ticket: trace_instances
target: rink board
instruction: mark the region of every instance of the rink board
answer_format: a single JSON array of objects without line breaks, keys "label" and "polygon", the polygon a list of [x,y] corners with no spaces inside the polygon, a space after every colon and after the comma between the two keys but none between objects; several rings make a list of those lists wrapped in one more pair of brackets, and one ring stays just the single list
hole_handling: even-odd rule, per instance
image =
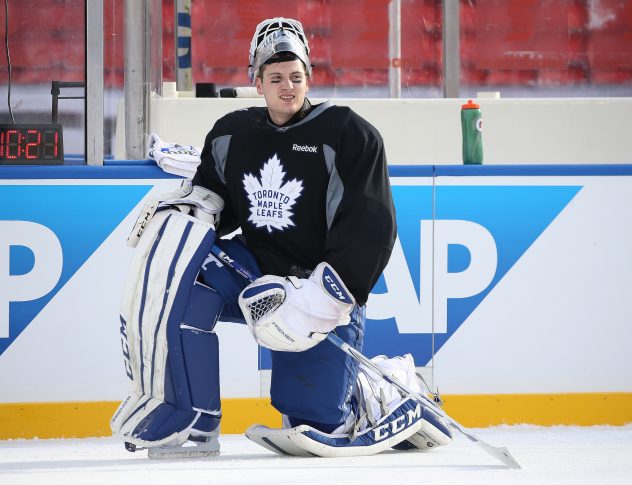
[{"label": "rink board", "polygon": [[[544,424],[621,424],[632,421],[632,304],[628,295],[632,294],[632,165],[540,166],[391,166],[391,179],[398,220],[398,238],[389,264],[369,298],[366,355],[412,353],[417,364],[446,397],[446,410],[471,426],[513,422]],[[101,435],[105,419],[128,390],[120,352],[118,308],[132,251],[123,243],[145,198],[174,189],[180,182],[149,163],[113,163],[105,167],[3,167],[0,176],[0,404],[1,438],[51,433],[55,437],[73,411],[87,416],[73,436]],[[254,420],[274,425],[278,417],[269,405],[269,355],[256,347],[245,326],[219,323],[224,425],[239,432]],[[580,410],[569,416],[566,404]]]}]

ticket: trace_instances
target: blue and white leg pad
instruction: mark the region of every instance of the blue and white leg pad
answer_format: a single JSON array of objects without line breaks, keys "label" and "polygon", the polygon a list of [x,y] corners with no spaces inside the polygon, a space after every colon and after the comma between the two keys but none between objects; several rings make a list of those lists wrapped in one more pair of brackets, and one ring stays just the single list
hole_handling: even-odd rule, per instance
[{"label": "blue and white leg pad", "polygon": [[149,223],[135,250],[128,276],[121,312],[121,336],[126,371],[132,382],[132,389],[110,421],[113,433],[135,446],[145,447],[178,446],[191,438],[202,442],[216,436],[221,416],[220,406],[218,340],[213,330],[224,304],[222,298],[213,290],[197,281],[197,275],[216,238],[213,226],[178,212],[169,210],[156,214]]},{"label": "blue and white leg pad", "polygon": [[[355,403],[354,410],[345,423],[331,434],[326,434],[307,425],[302,425],[291,428],[271,429],[261,425],[254,425],[246,431],[246,436],[253,441],[276,453],[295,456],[315,456],[328,457],[372,455],[392,448],[401,449],[416,449],[423,450],[448,444],[451,440],[452,435],[447,425],[432,405],[401,394],[396,387],[390,384],[361,365],[359,371],[353,401]],[[371,360],[416,393],[424,393],[422,382],[416,374],[412,356],[407,355],[390,359],[380,356]]]},{"label": "blue and white leg pad", "polygon": [[429,411],[425,406],[408,397],[374,426],[355,435],[347,433],[339,434],[329,434],[321,432],[307,425],[300,425],[293,428],[273,429],[260,425],[254,425],[245,432],[248,438],[273,452],[284,455],[298,456],[343,457],[372,455],[390,449],[399,443],[424,430],[428,425]]}]

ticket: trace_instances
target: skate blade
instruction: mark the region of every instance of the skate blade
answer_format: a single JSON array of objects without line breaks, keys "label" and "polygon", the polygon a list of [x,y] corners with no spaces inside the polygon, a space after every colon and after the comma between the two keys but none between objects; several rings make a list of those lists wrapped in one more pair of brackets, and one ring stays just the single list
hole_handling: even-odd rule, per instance
[{"label": "skate blade", "polygon": [[216,440],[215,442],[185,446],[189,443],[179,447],[157,447],[148,449],[148,456],[152,459],[168,459],[191,458],[200,458],[216,456],[220,455],[219,443]]}]

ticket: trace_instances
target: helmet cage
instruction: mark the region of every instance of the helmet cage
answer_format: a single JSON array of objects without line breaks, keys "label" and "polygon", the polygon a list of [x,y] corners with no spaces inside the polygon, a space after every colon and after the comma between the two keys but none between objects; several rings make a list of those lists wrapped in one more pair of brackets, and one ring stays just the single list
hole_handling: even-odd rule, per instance
[{"label": "helmet cage", "polygon": [[306,68],[307,74],[310,77],[312,71],[309,59],[309,45],[300,22],[296,20],[279,17],[265,20],[258,24],[252,39],[249,54],[248,76],[251,83],[254,83],[259,68],[274,55],[281,52],[292,52],[302,61]]}]

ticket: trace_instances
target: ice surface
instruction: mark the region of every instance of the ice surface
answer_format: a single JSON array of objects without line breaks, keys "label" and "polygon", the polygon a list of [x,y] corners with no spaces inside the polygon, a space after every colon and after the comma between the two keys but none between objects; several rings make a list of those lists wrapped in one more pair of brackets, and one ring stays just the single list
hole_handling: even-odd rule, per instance
[{"label": "ice surface", "polygon": [[522,466],[522,470],[508,469],[463,437],[457,437],[451,445],[428,452],[386,452],[375,456],[337,459],[284,457],[273,454],[239,435],[225,435],[220,438],[223,453],[218,457],[201,459],[151,460],[142,452],[131,453],[124,450],[122,443],[113,438],[46,440],[18,440],[0,441],[0,485],[61,485],[78,484],[87,485],[150,484],[154,485],[231,484],[322,484],[407,485],[412,484],[473,485],[479,484],[496,485],[544,485],[548,484],[563,485],[632,485],[632,425],[620,427],[541,427],[521,425],[471,430],[475,435],[495,446],[507,446]]}]

